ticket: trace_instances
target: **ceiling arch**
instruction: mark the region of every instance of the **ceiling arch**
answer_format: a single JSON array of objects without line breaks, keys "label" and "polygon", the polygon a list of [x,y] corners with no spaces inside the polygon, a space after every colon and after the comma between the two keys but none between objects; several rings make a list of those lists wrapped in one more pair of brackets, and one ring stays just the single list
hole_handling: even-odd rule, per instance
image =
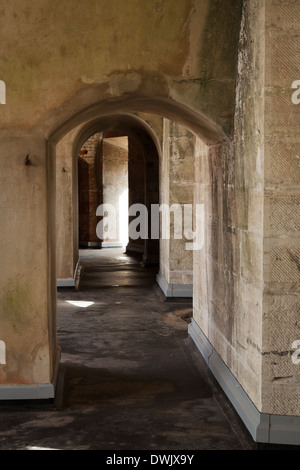
[{"label": "ceiling arch", "polygon": [[185,127],[191,132],[195,134],[208,144],[213,144],[229,138],[223,130],[205,116],[171,99],[162,97],[128,96],[111,99],[98,102],[90,106],[83,108],[80,112],[76,113],[57,126],[49,135],[49,142],[55,145],[63,136],[76,127],[92,121],[110,116],[117,116],[121,114],[125,114],[139,112],[147,113],[161,116],[171,120]]}]

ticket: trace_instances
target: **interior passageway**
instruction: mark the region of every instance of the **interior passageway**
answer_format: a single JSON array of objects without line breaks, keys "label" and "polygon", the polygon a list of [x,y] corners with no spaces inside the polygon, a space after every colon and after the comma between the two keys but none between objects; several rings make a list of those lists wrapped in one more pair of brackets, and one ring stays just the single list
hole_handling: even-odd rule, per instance
[{"label": "interior passageway", "polygon": [[80,275],[77,281],[77,289],[61,289],[58,293],[58,339],[62,355],[56,401],[52,404],[25,403],[23,413],[7,413],[0,430],[0,449],[22,449],[31,447],[65,449],[161,450],[246,449],[251,447],[251,441],[231,409],[226,399],[210,376],[204,364],[194,363],[192,350],[188,345],[187,327],[192,311],[191,299],[165,299],[155,282],[156,266],[144,267],[138,256],[128,256],[122,248],[107,249],[85,249],[80,251]]}]

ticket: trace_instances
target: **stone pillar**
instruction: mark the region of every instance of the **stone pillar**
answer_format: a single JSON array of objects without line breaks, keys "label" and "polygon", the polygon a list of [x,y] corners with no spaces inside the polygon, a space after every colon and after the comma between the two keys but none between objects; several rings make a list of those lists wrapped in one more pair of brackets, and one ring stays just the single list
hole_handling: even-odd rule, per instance
[{"label": "stone pillar", "polygon": [[207,258],[212,247],[210,243],[212,228],[212,202],[211,198],[212,190],[212,178],[210,164],[209,148],[201,140],[197,138],[195,148],[195,163],[194,161],[195,170],[194,206],[197,204],[204,204],[204,246],[200,249],[193,252],[193,321],[197,323],[206,337],[209,337],[210,305],[210,299],[211,291],[209,279],[211,278],[211,265]]},{"label": "stone pillar", "polygon": [[6,132],[0,135],[0,186],[1,190],[0,207],[1,228],[0,235],[1,255],[0,286],[0,338],[2,349],[6,351],[0,365],[0,399],[53,398],[59,355],[56,338],[55,310],[56,306],[55,297],[56,285],[49,282],[49,275],[55,281],[55,258],[50,258],[49,253],[55,253],[55,211],[54,186],[47,183],[47,175],[53,183],[55,176],[55,163],[47,160],[47,147],[44,139],[33,133],[29,134]]},{"label": "stone pillar", "polygon": [[[163,155],[161,163],[161,182],[160,205],[166,205],[172,209],[172,205],[177,206],[182,217],[182,231],[177,239],[174,235],[174,219],[171,211],[171,224],[170,239],[160,239],[160,270],[157,277],[157,280],[165,295],[172,297],[192,297],[193,283],[193,254],[192,250],[187,250],[186,244],[191,241],[184,235],[184,205],[193,205],[194,175],[194,152],[195,136],[184,128],[175,123],[165,119],[164,124]],[[161,220],[163,225],[162,215]]]},{"label": "stone pillar", "polygon": [[200,146],[196,176],[196,199],[205,203],[205,242],[203,252],[194,255],[194,317],[189,328],[190,334],[252,435],[255,441],[268,443],[299,444],[300,412],[299,370],[300,338],[299,316],[300,294],[300,203],[300,167],[299,163],[300,145],[300,106],[294,98],[292,84],[300,78],[299,40],[300,2],[294,0],[283,2],[267,1],[244,2],[239,49],[234,140],[205,148]]},{"label": "stone pillar", "polygon": [[73,155],[73,147],[74,141],[78,132],[78,128],[70,132],[62,138],[56,147],[56,238],[57,242],[56,251],[56,266],[57,284],[59,287],[70,286],[75,286],[76,269],[79,255],[78,236],[78,161],[77,156]]}]

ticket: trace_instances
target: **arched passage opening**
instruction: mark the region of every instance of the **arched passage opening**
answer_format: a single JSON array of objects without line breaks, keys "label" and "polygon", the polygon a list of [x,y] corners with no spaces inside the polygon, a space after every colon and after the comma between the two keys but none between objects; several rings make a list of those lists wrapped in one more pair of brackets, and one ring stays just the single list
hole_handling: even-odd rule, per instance
[{"label": "arched passage opening", "polygon": [[91,248],[126,247],[128,243],[128,200],[130,157],[132,153],[129,137],[121,132],[103,132],[99,131],[88,139],[80,149],[78,157],[78,205],[79,227],[79,248]]},{"label": "arched passage opening", "polygon": [[[192,383],[198,381],[192,370],[185,366],[186,357],[183,348],[183,340],[187,335],[187,330],[192,311],[192,299],[181,297],[164,303],[158,295],[153,293],[151,285],[155,279],[145,270],[143,271],[135,265],[130,256],[124,261],[124,257],[114,257],[114,264],[106,249],[103,257],[92,258],[88,252],[102,250],[80,250],[81,262],[83,268],[81,287],[73,296],[70,292],[58,293],[58,336],[61,341],[62,351],[62,366],[64,370],[64,402],[61,406],[73,406],[82,403],[102,404],[104,395],[109,405],[113,400],[116,407],[122,408],[121,402],[129,395],[128,402],[131,406],[135,400],[143,396],[148,407],[155,407],[153,397],[160,395],[172,400],[173,391],[182,386],[193,389]],[[173,161],[176,178],[171,190],[175,191],[178,204],[182,185],[178,184],[180,174],[185,166],[193,166],[194,153],[184,155],[194,147],[188,146],[187,131],[170,121],[161,119],[164,142],[160,157],[161,179],[161,195],[165,198],[170,190],[169,183],[171,173],[168,168],[168,160]],[[164,268],[166,268],[168,255],[177,251],[176,264],[179,260],[178,243],[172,253],[166,243],[160,252],[164,254]],[[76,142],[74,155],[77,154],[83,140],[94,130],[90,127]],[[124,283],[119,274],[114,273],[115,266],[119,266],[125,275],[129,273],[131,281]],[[150,187],[153,193],[153,155],[152,161],[146,160],[151,170]],[[173,339],[176,345],[172,346],[171,357],[175,359],[170,361],[170,351],[166,350],[166,343],[172,344]],[[146,149],[150,147],[143,142],[146,137],[143,132],[141,140]],[[159,202],[159,197],[155,200],[152,195],[151,203]],[[118,128],[109,132],[120,132],[119,123]],[[193,398],[199,398],[198,391]],[[189,189],[185,183],[185,192]]]},{"label": "arched passage opening", "polygon": [[[231,156],[229,139],[225,143],[214,142],[209,140],[206,135],[205,141],[211,145],[209,151],[213,150],[213,167],[205,153],[208,147],[207,143],[199,144],[200,149],[199,154],[192,156],[198,159],[198,166],[202,171],[202,175],[197,181],[198,186],[196,194],[196,201],[202,201],[206,202],[207,209],[217,209],[220,215],[226,215],[222,201],[222,191],[227,183],[228,173],[224,173],[220,165],[222,145],[226,145]],[[53,256],[55,252],[53,230],[55,215],[55,209],[51,211],[55,194],[55,154],[57,150],[57,145],[63,137],[64,133],[60,127],[56,134],[50,138],[48,145],[49,154],[48,189],[49,243],[50,266],[49,281],[49,305],[50,309],[49,316],[51,347],[57,347],[56,326],[56,308],[53,304],[53,300],[56,299],[56,291],[55,260]],[[211,258],[205,253],[198,257],[198,263],[197,270],[203,274],[198,280],[196,293],[198,297],[194,301],[194,317],[204,329],[208,327],[212,317],[208,318],[208,309],[205,317],[205,303],[209,307],[217,305],[210,300],[214,300],[215,293],[212,289],[213,285],[209,285],[207,281],[211,273],[212,264]],[[207,224],[207,238],[208,242],[212,240],[211,233],[214,232],[214,236],[221,234],[224,227],[224,218],[220,217],[218,226],[218,212],[213,214],[216,227]],[[226,267],[231,268],[230,250],[227,257],[226,249],[222,250],[222,239],[220,243],[208,245],[209,251],[214,250],[214,255],[226,255]],[[87,124],[76,116],[72,127],[70,122],[64,128],[65,132],[75,131],[77,126]],[[228,334],[232,334],[232,325],[225,316],[219,315],[218,321],[224,323],[224,327],[228,329]],[[212,279],[224,286],[225,282],[221,275],[222,265],[220,270],[213,273]],[[232,298],[230,289],[224,289],[225,295],[222,300],[228,303]],[[217,309],[213,313],[216,319],[221,309]],[[229,305],[225,305],[224,312],[230,312]],[[231,208],[229,199],[226,206],[227,211]],[[167,113],[165,119],[170,120],[171,115]],[[164,116],[164,111],[162,107],[160,115]],[[195,129],[198,123],[193,123]],[[208,198],[213,194],[213,200]],[[225,160],[222,164],[229,164]],[[177,110],[180,114],[180,105]],[[204,184],[208,185],[205,191]],[[198,134],[202,139],[204,135]],[[175,113],[173,119],[177,119]],[[225,174],[226,180],[222,179]],[[219,303],[219,298],[215,297]],[[122,112],[122,106],[119,111]]]},{"label": "arched passage opening", "polygon": [[[72,133],[72,147],[73,155],[77,155],[84,142],[92,135],[100,129],[105,129],[110,131],[121,130],[129,135],[133,135],[136,139],[142,142],[149,138],[152,143],[152,149],[149,153],[153,156],[153,148],[160,149],[159,139],[153,130],[141,119],[136,115],[139,113],[148,113],[166,120],[167,121],[172,119],[188,130],[192,135],[196,136],[204,141],[203,145],[216,143],[224,138],[223,132],[212,124],[204,116],[198,116],[193,112],[188,109],[169,100],[155,98],[152,100],[143,98],[143,99],[134,98],[131,103],[130,99],[114,100],[107,103],[103,102],[87,109],[76,115],[56,130],[51,136],[49,140],[49,158],[50,166],[55,160],[55,154],[57,150],[57,145],[69,131]],[[49,190],[54,192],[53,180],[54,182],[54,165],[52,168],[52,177],[50,170]],[[53,271],[52,274],[52,283],[53,295],[56,295],[56,286],[53,285]],[[189,160],[189,164],[193,165],[195,155],[191,155],[193,159]],[[52,317],[54,326],[56,321],[56,313]],[[165,279],[160,284],[163,288]],[[78,245],[74,251],[75,257]]]},{"label": "arched passage opening", "polygon": [[[130,146],[128,150],[128,170],[129,192],[128,201],[131,208],[140,203],[145,207],[149,216],[147,223],[148,230],[147,235],[151,232],[151,204],[159,204],[159,161],[160,145],[154,131],[141,119],[136,116],[122,113],[114,116],[107,116],[92,121],[71,131],[57,144],[56,153],[56,194],[57,208],[56,227],[57,249],[57,277],[59,286],[74,286],[74,277],[78,261],[78,250],[81,241],[79,237],[78,224],[78,206],[80,207],[78,199],[78,171],[77,160],[84,143],[96,135],[101,140],[97,144],[102,146],[99,151],[103,153],[103,144],[105,137],[118,135],[127,136]],[[96,213],[98,208],[102,210],[106,208],[103,203],[113,204],[109,196],[115,198],[114,182],[118,182],[122,178],[121,169],[115,166],[115,171],[121,174],[114,174],[111,168],[112,161],[106,163],[106,168],[110,170],[107,174],[103,174],[102,162],[97,164],[98,175],[93,174],[93,179],[98,181],[99,188],[96,197],[94,189],[85,214],[85,222],[91,217],[91,230],[93,239],[85,241],[97,246],[110,246],[109,242],[117,240],[101,240],[101,235],[96,233],[101,220]],[[145,264],[157,264],[159,259],[159,240],[147,236],[143,238],[131,239],[126,247],[127,251],[141,253]],[[99,179],[103,180],[99,185]],[[109,141],[105,140],[107,146]]]},{"label": "arched passage opening", "polygon": [[[102,102],[88,111],[85,109],[65,120],[63,125],[59,125],[59,120],[55,121],[58,125],[52,133],[50,129],[51,123],[47,126],[47,133],[41,124],[38,132],[37,128],[30,140],[23,139],[26,146],[34,143],[33,151],[36,153],[28,159],[33,163],[41,162],[40,166],[28,165],[26,158],[24,175],[32,177],[36,174],[34,182],[39,183],[45,180],[47,184],[43,188],[44,196],[36,206],[37,211],[35,214],[45,223],[41,224],[41,230],[35,236],[36,243],[41,249],[38,256],[34,255],[34,265],[35,271],[32,270],[30,279],[37,279],[41,288],[37,293],[35,285],[30,287],[30,292],[36,293],[26,305],[35,305],[34,311],[38,313],[39,324],[37,328],[32,326],[26,330],[26,346],[33,344],[27,349],[31,352],[23,362],[27,364],[22,375],[22,380],[30,383],[30,393],[39,393],[39,384],[45,384],[43,391],[44,395],[53,396],[58,367],[60,361],[59,348],[57,340],[57,313],[56,252],[56,158],[57,145],[65,134],[71,131],[75,132],[77,126],[81,126],[94,119],[110,115],[113,107],[114,115],[125,112],[135,113],[139,112],[150,113],[180,122],[183,126],[186,119],[188,130],[194,130],[199,129],[199,136],[209,143],[218,142],[224,135],[207,120],[193,112],[181,105],[164,99],[144,99],[138,105],[135,99],[130,105],[130,98],[113,100]],[[10,379],[9,374],[5,371],[4,383],[8,383]],[[47,169],[45,161],[46,150],[47,152]],[[35,339],[39,344],[34,348]],[[18,392],[23,393],[23,388],[19,388]],[[37,183],[34,188],[42,188]],[[40,275],[36,274],[38,267]],[[9,292],[13,289],[9,285]],[[6,302],[10,301],[9,295]],[[47,141],[45,135],[49,135]],[[134,108],[136,104],[139,109]],[[207,123],[206,127],[203,123]]]},{"label": "arched passage opening", "polygon": [[[150,141],[151,145],[145,146],[148,150],[149,168],[153,168],[153,160],[154,150],[156,150],[156,162],[158,153],[162,161],[162,153],[165,153],[165,163],[170,158],[170,148],[174,146],[175,136],[178,141],[179,148],[183,141],[183,133],[175,131],[172,139],[169,132],[167,139],[164,143],[148,124],[137,115],[141,113],[157,116],[163,123],[180,121],[180,126],[196,138],[202,138],[206,143],[212,143],[214,139],[219,140],[224,137],[223,133],[214,128],[210,122],[207,127],[203,125],[203,116],[197,122],[194,114],[185,109],[181,110],[181,106],[175,106],[172,102],[166,107],[164,101],[158,105],[156,99],[151,102],[146,100],[143,105],[134,101],[132,105],[122,100],[118,107],[113,103],[114,114],[106,114],[101,109],[102,105],[83,112],[80,118],[76,116],[59,129],[51,138],[49,147],[52,152],[52,161],[57,149],[57,145],[64,135],[72,132],[72,148],[73,156],[78,154],[84,142],[92,135],[101,130],[113,132],[117,131],[132,136],[144,146],[146,141]],[[162,275],[159,284],[164,292],[168,296],[168,279]],[[192,166],[194,171],[194,159],[196,159],[192,149],[185,166]],[[175,198],[172,202],[191,202],[185,200],[179,201],[180,191],[174,192]],[[168,173],[161,167],[160,177],[168,181]],[[153,183],[153,173],[150,173],[149,186]],[[174,292],[173,286],[180,283],[171,282],[172,286],[169,292]],[[103,112],[103,116],[93,116],[93,112],[101,114]],[[183,170],[185,164],[183,158],[182,166],[177,169]],[[193,260],[193,252],[186,252]],[[181,186],[175,184],[173,189],[178,188],[182,190]],[[168,252],[165,256],[167,262],[169,257]],[[154,203],[162,201],[155,198]],[[161,179],[160,186],[165,183]],[[177,295],[184,297],[185,293]],[[198,137],[196,137],[196,128],[198,132]],[[175,149],[174,155],[178,156]],[[167,191],[170,193],[170,186]],[[164,274],[161,269],[160,274]]]}]

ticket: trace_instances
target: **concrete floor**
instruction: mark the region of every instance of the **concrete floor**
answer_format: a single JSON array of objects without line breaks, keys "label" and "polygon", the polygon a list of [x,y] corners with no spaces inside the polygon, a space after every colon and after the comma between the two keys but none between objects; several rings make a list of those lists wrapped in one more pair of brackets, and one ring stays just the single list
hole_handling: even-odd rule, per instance
[{"label": "concrete floor", "polygon": [[139,259],[124,254],[122,249],[81,250],[81,276],[78,290],[66,289],[58,291],[58,338],[62,356],[56,400],[51,402],[2,403],[0,409],[0,449],[20,450],[25,449],[102,450],[130,451],[135,450],[161,451],[166,450],[180,451],[213,450],[256,450],[256,446],[211,375],[204,362],[196,365],[193,359],[193,346],[188,337],[187,328],[192,312],[192,304],[190,299],[165,299],[155,281],[157,267],[147,268],[142,266]]}]

